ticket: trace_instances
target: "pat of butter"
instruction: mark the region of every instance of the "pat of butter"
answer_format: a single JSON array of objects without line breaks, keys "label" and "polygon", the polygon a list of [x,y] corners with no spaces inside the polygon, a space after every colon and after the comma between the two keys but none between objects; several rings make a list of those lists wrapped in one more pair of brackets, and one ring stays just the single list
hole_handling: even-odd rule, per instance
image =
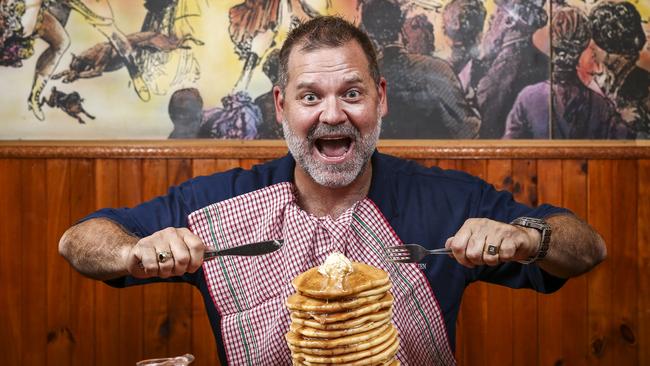
[{"label": "pat of butter", "polygon": [[353,272],[352,262],[346,257],[342,253],[336,252],[332,252],[327,258],[323,264],[319,267],[318,272],[324,276],[327,276],[331,278],[342,278],[349,274],[349,273]]}]

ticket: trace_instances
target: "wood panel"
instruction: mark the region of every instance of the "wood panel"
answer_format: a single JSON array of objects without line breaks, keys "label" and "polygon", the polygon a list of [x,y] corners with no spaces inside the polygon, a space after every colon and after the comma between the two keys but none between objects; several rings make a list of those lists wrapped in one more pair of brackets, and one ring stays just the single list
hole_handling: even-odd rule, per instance
[{"label": "wood panel", "polygon": [[[107,366],[120,364],[122,347],[115,339],[120,339],[120,302],[124,293],[117,288],[112,288],[101,282],[95,282],[96,304],[95,312],[96,336],[96,365]],[[97,159],[95,165],[96,186],[95,193],[97,207],[119,207],[119,161],[115,159]]]},{"label": "wood panel", "polygon": [[0,284],[0,318],[2,326],[0,326],[0,364],[9,365],[21,365],[24,353],[22,341],[22,333],[23,329],[22,320],[22,292],[24,275],[22,276],[20,249],[23,245],[21,226],[22,217],[20,213],[22,208],[21,199],[22,194],[21,161],[17,160],[1,159],[0,164],[0,186],[3,196],[0,200],[0,214],[2,218],[0,226]]},{"label": "wood panel", "polygon": [[[215,344],[201,295],[190,286],[179,284],[114,289],[103,283],[89,280],[74,272],[57,253],[58,238],[69,225],[99,207],[136,205],[193,176],[210,174],[238,167],[250,167],[274,156],[249,152],[239,156],[198,154],[199,158],[168,156],[129,159],[124,156],[107,156],[97,159],[72,156],[54,158],[0,159],[0,188],[4,195],[0,203],[0,283],[0,364],[97,365],[128,365],[149,357],[173,356],[189,352],[197,356],[196,365],[219,365]],[[646,275],[650,269],[650,231],[645,224],[650,218],[650,160],[640,159],[646,152],[636,151],[632,157],[622,154],[619,159],[595,160],[587,155],[558,160],[538,159],[531,156],[521,160],[513,151],[485,153],[481,159],[471,159],[456,155],[426,153],[421,148],[411,155],[424,165],[463,170],[482,177],[500,189],[511,190],[519,201],[533,204],[546,202],[566,206],[587,220],[602,234],[608,244],[609,258],[594,271],[570,281],[557,294],[543,295],[482,284],[470,285],[464,297],[457,327],[457,357],[460,365],[551,364],[650,364],[650,278]],[[46,254],[37,258],[28,254],[35,250]]]},{"label": "wood panel", "polygon": [[47,204],[46,225],[47,261],[46,270],[47,276],[46,280],[47,300],[47,346],[46,355],[47,365],[70,365],[71,361],[73,342],[71,331],[68,326],[70,321],[68,309],[70,301],[70,282],[71,268],[68,264],[58,253],[58,241],[62,234],[70,225],[70,193],[72,185],[70,181],[70,164],[68,160],[62,159],[49,159],[46,166],[46,190]]}]

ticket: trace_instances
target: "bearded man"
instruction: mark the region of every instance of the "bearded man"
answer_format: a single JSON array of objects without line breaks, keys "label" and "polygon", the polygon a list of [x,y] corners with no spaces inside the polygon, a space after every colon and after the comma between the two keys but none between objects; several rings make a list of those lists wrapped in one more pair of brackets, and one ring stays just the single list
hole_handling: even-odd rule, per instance
[{"label": "bearded man", "polygon": [[[284,304],[293,290],[291,280],[300,273],[319,264],[332,252],[340,252],[353,261],[372,264],[389,272],[393,286],[393,321],[401,337],[396,357],[405,365],[455,365],[450,339],[455,339],[455,323],[464,288],[471,282],[481,280],[546,292],[557,290],[567,278],[585,272],[604,259],[606,250],[602,239],[589,226],[564,209],[543,205],[534,209],[514,202],[511,195],[465,173],[431,169],[375,151],[383,116],[387,113],[386,82],[380,75],[375,52],[367,35],[345,20],[335,17],[317,17],[292,31],[280,51],[279,80],[274,93],[277,120],[282,124],[290,154],[248,170],[237,169],[191,180],[171,189],[168,194],[132,208],[100,210],[68,230],[61,239],[59,250],[81,273],[120,286],[163,281],[186,281],[198,287],[203,295],[223,364],[286,365],[293,363],[285,338],[291,320]],[[227,247],[253,241],[284,238],[283,248],[265,256],[220,258],[203,262],[206,246],[196,234],[187,229],[190,214],[193,229],[208,230],[216,237],[215,245]],[[452,250],[449,256],[428,257],[423,270],[415,263],[389,263],[384,254],[386,247],[415,242],[431,248],[446,246]]]}]

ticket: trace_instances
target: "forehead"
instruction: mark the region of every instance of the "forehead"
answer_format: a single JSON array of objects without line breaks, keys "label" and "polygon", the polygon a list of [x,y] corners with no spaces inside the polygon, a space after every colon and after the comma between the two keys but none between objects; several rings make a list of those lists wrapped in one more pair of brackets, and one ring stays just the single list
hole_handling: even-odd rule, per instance
[{"label": "forehead", "polygon": [[321,78],[331,76],[337,76],[343,79],[358,79],[363,82],[373,82],[372,78],[370,74],[368,59],[360,45],[355,41],[349,41],[340,46],[336,47],[323,46],[317,49],[303,50],[304,44],[299,44],[294,47],[289,56],[288,61],[288,85],[302,82],[317,81]]}]

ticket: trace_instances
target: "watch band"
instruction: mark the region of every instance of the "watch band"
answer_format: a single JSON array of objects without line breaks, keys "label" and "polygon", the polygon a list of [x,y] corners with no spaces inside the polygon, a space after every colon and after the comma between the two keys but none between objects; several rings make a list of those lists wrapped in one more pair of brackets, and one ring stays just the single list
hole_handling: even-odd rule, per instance
[{"label": "watch band", "polygon": [[540,232],[540,241],[535,255],[530,257],[526,260],[520,262],[520,263],[527,264],[542,260],[546,255],[549,248],[552,230],[549,224],[545,220],[537,218],[527,217],[518,217],[509,224],[535,229]]}]

